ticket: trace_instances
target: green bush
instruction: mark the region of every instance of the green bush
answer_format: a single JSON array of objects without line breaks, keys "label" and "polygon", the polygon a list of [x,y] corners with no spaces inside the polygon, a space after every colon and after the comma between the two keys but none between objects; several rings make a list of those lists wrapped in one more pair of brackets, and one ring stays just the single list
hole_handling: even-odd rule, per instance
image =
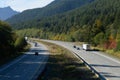
[{"label": "green bush", "polygon": [[94,38],[94,44],[96,45],[103,44],[105,41],[104,33],[100,32],[102,33],[97,34]]},{"label": "green bush", "polygon": [[117,45],[114,51],[120,51],[120,39],[117,43]]},{"label": "green bush", "polygon": [[12,43],[14,42],[13,39],[12,34],[12,30],[9,24],[8,24],[4,22],[0,21],[0,38],[1,36],[0,43],[0,58],[11,55],[13,51],[13,47]]},{"label": "green bush", "polygon": [[15,42],[14,44],[15,48],[15,49],[19,51],[23,49],[23,48],[27,43],[24,37],[18,37]]}]

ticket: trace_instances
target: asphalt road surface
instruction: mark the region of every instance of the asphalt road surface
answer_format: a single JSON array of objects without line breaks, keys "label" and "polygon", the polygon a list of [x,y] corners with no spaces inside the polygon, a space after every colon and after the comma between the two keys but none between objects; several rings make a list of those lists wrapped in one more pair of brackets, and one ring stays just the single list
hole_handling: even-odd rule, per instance
[{"label": "asphalt road surface", "polygon": [[93,68],[101,75],[107,80],[120,80],[120,60],[117,59],[104,54],[102,52],[96,51],[86,51],[81,49],[81,46],[79,46],[80,50],[78,50],[75,48],[73,48],[74,44],[70,42],[55,41],[49,40],[43,40],[45,41],[57,44],[64,47],[73,52],[73,53],[78,55],[84,60]]},{"label": "asphalt road surface", "polygon": [[[32,45],[32,47],[30,51],[11,62],[7,64],[0,67],[0,80],[36,80],[36,79],[38,76],[43,70],[48,59],[48,55],[49,55],[47,48],[43,45],[38,43],[37,44],[36,46],[35,43],[31,43]],[[36,50],[38,53],[38,55],[35,55]]]}]

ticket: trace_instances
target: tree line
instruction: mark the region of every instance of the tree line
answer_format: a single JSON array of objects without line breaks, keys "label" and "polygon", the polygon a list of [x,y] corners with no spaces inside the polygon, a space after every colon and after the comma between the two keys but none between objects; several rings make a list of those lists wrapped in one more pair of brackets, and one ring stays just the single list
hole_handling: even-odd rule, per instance
[{"label": "tree line", "polygon": [[116,0],[93,0],[95,1],[91,3],[83,6],[74,10],[66,12],[66,13],[54,15],[55,16],[47,17],[42,19],[38,19],[30,20],[25,22],[14,24],[15,27],[19,30],[18,33],[23,35],[32,36],[49,39],[59,40],[76,41],[82,41],[93,44],[95,46],[102,46],[105,48],[110,49],[114,49],[115,51],[119,51],[120,49],[120,28],[120,7],[120,0],[114,1]]},{"label": "tree line", "polygon": [[15,33],[14,32],[9,24],[6,23],[2,21],[0,21],[0,63],[4,62],[5,60],[9,59],[9,58],[14,56],[18,54],[17,53],[23,49],[23,47],[27,45],[27,44],[24,38],[22,37],[20,37]]}]

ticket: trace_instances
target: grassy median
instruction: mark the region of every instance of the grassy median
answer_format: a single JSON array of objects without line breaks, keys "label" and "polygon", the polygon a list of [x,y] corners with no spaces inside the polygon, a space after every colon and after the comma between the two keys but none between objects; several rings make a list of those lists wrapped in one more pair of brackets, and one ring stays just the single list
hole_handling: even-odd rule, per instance
[{"label": "grassy median", "polygon": [[46,67],[42,74],[39,76],[38,80],[100,80],[99,78],[95,76],[95,74],[90,71],[92,70],[90,70],[85,66],[83,62],[82,62],[78,59],[70,52],[64,48],[57,45],[45,42],[41,42],[44,44],[48,47],[51,54],[50,53],[49,59],[47,63]]}]

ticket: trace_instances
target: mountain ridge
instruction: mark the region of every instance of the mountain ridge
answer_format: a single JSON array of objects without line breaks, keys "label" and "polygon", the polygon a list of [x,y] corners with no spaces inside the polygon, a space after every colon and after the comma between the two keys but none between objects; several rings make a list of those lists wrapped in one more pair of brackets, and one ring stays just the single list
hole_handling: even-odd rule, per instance
[{"label": "mountain ridge", "polygon": [[36,19],[41,20],[42,18],[58,14],[63,13],[68,11],[79,7],[86,4],[91,2],[95,0],[56,0],[46,6],[42,8],[39,8],[27,10],[24,11],[20,14],[16,15],[11,18],[7,20],[8,22],[14,24],[12,23],[22,22],[30,20],[32,20]]},{"label": "mountain ridge", "polygon": [[1,20],[5,20],[19,13],[20,12],[14,11],[9,5],[8,7],[0,8],[0,18]]},{"label": "mountain ridge", "polygon": [[14,28],[19,29],[20,29],[19,34],[30,36],[37,36],[41,38],[51,39],[58,40],[78,41],[84,41],[89,43],[94,43],[94,45],[99,44],[105,44],[102,46],[109,45],[112,40],[114,44],[118,42],[116,41],[120,41],[120,20],[120,0],[115,1],[113,0],[95,0],[95,1],[79,8],[66,12],[62,14],[58,14],[56,15],[47,17],[40,20],[37,19],[25,22],[14,24]]}]

